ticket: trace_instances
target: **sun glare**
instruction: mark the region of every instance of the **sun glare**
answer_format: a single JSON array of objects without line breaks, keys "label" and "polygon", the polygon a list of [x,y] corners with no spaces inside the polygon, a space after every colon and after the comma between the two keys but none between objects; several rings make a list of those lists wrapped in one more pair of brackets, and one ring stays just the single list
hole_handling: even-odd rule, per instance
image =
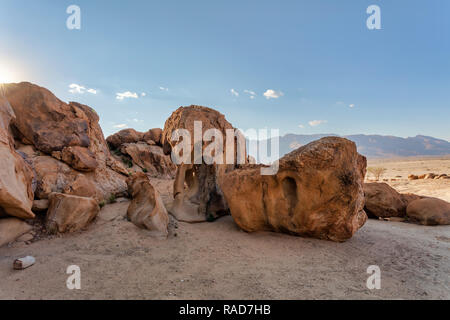
[{"label": "sun glare", "polygon": [[17,81],[16,77],[15,77],[14,73],[5,66],[0,64],[0,83],[9,83]]}]

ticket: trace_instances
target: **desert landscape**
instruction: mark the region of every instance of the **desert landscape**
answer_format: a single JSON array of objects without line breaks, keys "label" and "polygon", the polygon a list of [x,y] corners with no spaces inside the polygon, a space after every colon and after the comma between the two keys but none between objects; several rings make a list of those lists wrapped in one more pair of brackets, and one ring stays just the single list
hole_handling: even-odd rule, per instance
[{"label": "desert landscape", "polygon": [[[174,164],[170,155],[177,145],[169,137],[179,127],[193,133],[193,121],[203,121],[203,130],[214,128],[221,132],[234,127],[215,109],[199,106],[180,107],[173,112],[163,127],[140,132],[130,128],[119,131],[105,139],[95,109],[75,102],[64,103],[46,89],[30,83],[3,84],[0,105],[0,132],[2,155],[0,183],[0,299],[450,299],[450,156],[383,159],[367,159],[358,152],[355,142],[339,137],[324,137],[297,148],[280,159],[278,171],[272,175],[260,175],[265,166],[250,163],[246,156],[243,164]],[[78,265],[81,272],[81,290],[68,290],[66,267]],[[377,265],[381,272],[381,288],[372,290],[367,287],[368,266]],[[14,270],[13,262],[28,255],[36,258],[32,265]],[[203,141],[203,152],[209,145]]]}]

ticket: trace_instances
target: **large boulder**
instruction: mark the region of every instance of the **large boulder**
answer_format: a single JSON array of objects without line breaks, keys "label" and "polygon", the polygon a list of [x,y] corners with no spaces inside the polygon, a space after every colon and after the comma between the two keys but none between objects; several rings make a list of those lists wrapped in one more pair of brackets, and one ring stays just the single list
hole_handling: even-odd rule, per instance
[{"label": "large boulder", "polygon": [[124,129],[108,137],[107,138],[106,140],[110,147],[114,149],[117,149],[122,145],[126,143],[136,143],[140,141],[143,141],[144,133],[140,132],[137,131],[131,128],[127,129]]},{"label": "large boulder", "polygon": [[401,194],[387,184],[385,183],[364,183],[365,203],[365,210],[368,216],[371,217],[387,218],[388,217],[404,217],[406,214],[406,208],[407,204],[404,200]]},{"label": "large boulder", "polygon": [[[5,96],[18,117],[13,121],[12,130],[17,143],[32,145],[32,149],[35,153],[30,153],[30,147],[26,148],[28,156],[27,160],[31,163],[36,172],[38,188],[37,199],[45,199],[50,192],[61,192],[94,197],[99,201],[107,198],[114,194],[122,194],[127,191],[126,180],[128,175],[124,168],[111,155],[99,123],[99,117],[93,109],[85,105],[73,102],[67,104],[58,99],[47,89],[29,83],[5,84]],[[50,157],[42,158],[42,153]],[[56,161],[49,160],[51,155]]]},{"label": "large boulder", "polygon": [[279,160],[279,171],[274,175],[260,175],[260,166],[250,165],[239,168],[224,175],[219,181],[234,220],[240,228],[248,232],[261,231],[273,231],[336,241],[344,241],[352,237],[355,232],[365,224],[367,217],[364,208],[364,198],[363,183],[366,170],[366,158],[357,153],[356,144],[344,138],[332,137],[321,138],[288,154]]},{"label": "large boulder", "polygon": [[10,127],[10,123],[15,120],[15,115],[10,105],[5,99],[0,97],[0,152],[1,156],[0,169],[0,206],[5,214],[25,219],[34,218],[34,214],[31,210],[34,196],[33,189],[33,180],[34,176],[31,168],[18,152],[14,150],[14,141],[11,134]]},{"label": "large boulder", "polygon": [[0,220],[0,247],[9,243],[15,240],[27,232],[31,231],[32,227],[22,220],[15,218],[4,218]]},{"label": "large boulder", "polygon": [[147,142],[152,141],[157,145],[160,146],[162,146],[162,129],[158,128],[155,128],[151,129],[145,133],[144,132],[143,140]]},{"label": "large boulder", "polygon": [[401,194],[387,184],[385,183],[364,183],[365,201],[365,211],[370,218],[406,217],[406,209],[409,203],[423,197],[413,194]]},{"label": "large boulder", "polygon": [[53,233],[75,232],[84,228],[95,218],[100,210],[100,208],[96,200],[92,198],[75,196],[58,193],[51,193],[49,196],[49,206],[46,219],[46,228],[48,232]]},{"label": "large boulder", "polygon": [[132,199],[127,212],[128,219],[138,227],[148,229],[155,235],[168,236],[168,231],[169,217],[159,193],[152,185],[146,174],[142,173],[136,173],[127,181],[129,189],[129,194],[131,195]]},{"label": "large boulder", "polygon": [[93,197],[99,202],[109,198],[112,195],[124,195],[127,191],[126,179],[121,175],[104,167],[97,168],[95,171],[82,173],[73,169],[65,163],[48,156],[36,156],[31,159],[38,181],[36,192],[37,199],[47,199],[50,193],[54,192],[80,196],[85,197]]},{"label": "large boulder", "polygon": [[68,164],[73,168],[77,170],[86,172],[93,171],[98,167],[98,164],[93,153],[89,149],[77,146],[73,147],[65,147],[62,151],[61,156],[61,160]]},{"label": "large boulder", "polygon": [[406,209],[406,213],[409,221],[420,224],[425,225],[450,225],[450,203],[440,199],[434,198],[424,198],[417,200],[411,202]]},{"label": "large boulder", "polygon": [[[178,142],[172,140],[173,133],[180,129],[190,133],[190,143],[191,149],[189,153],[190,159],[190,163],[183,162],[178,165],[174,185],[174,201],[173,205],[169,210],[171,214],[181,221],[192,222],[199,222],[214,219],[229,212],[228,206],[218,183],[218,178],[226,172],[234,169],[235,164],[220,164],[214,163],[206,164],[204,159],[195,159],[194,145],[195,143],[195,134],[194,130],[195,122],[201,123],[201,130],[198,132],[203,136],[206,130],[210,129],[214,129],[220,132],[223,138],[224,162],[227,158],[226,141],[226,134],[228,129],[234,131],[233,126],[225,119],[224,115],[213,109],[200,106],[191,106],[187,107],[180,107],[166,120],[162,135],[162,140],[163,150],[165,154],[169,155],[176,146]],[[245,150],[245,142],[240,144],[241,149],[241,154],[245,162],[246,157]],[[202,140],[201,148],[203,152],[210,143]],[[237,142],[236,141],[232,157],[236,158]]]},{"label": "large boulder", "polygon": [[143,142],[137,143],[127,143],[122,145],[120,149],[122,153],[130,156],[134,164],[138,165],[138,166],[147,171],[149,175],[156,177],[167,178],[172,178],[175,176],[176,168],[169,156],[163,153],[162,147],[155,145],[149,145]]}]

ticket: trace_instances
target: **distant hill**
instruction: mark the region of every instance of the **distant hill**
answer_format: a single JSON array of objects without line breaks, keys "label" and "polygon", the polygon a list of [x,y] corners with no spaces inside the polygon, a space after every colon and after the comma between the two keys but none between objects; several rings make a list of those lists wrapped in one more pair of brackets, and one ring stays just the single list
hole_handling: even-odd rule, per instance
[{"label": "distant hill", "polygon": [[[413,137],[404,138],[392,136],[372,135],[366,135],[360,134],[358,135],[342,136],[355,142],[358,148],[358,152],[370,158],[387,158],[398,157],[421,156],[429,156],[450,155],[450,142],[448,141],[420,135]],[[304,135],[288,134],[280,138],[280,157],[303,145],[307,144],[315,140],[328,136],[340,136],[335,134],[322,134]]]}]

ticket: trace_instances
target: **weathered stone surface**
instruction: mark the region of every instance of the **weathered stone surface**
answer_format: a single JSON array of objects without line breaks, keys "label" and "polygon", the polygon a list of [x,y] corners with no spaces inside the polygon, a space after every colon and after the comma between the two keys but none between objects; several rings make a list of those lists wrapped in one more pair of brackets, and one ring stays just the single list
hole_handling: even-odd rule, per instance
[{"label": "weathered stone surface", "polygon": [[14,241],[15,240],[32,229],[32,227],[25,222],[19,219],[15,218],[2,218],[0,221],[0,247]]},{"label": "weathered stone surface", "polygon": [[409,221],[420,224],[425,225],[450,225],[450,203],[440,199],[434,198],[424,198],[418,200],[412,201],[408,206],[406,211]]},{"label": "weathered stone surface", "polygon": [[[216,218],[229,212],[229,209],[222,192],[217,182],[219,176],[226,172],[234,169],[235,165],[213,164],[206,164],[202,158],[199,164],[182,164],[177,166],[176,178],[174,184],[174,202],[172,208],[169,208],[170,213],[175,216],[178,220],[190,222],[198,222]],[[226,130],[234,130],[233,126],[225,119],[224,115],[210,108],[199,106],[191,106],[189,107],[181,107],[174,112],[166,121],[162,135],[162,140],[163,150],[165,154],[169,155],[177,143],[171,140],[173,132],[178,129],[184,129],[190,132],[191,140],[191,163],[195,163],[194,154],[194,122],[199,121],[202,125],[202,135],[209,129],[215,129],[221,132],[224,138],[223,140],[224,159],[226,159]],[[246,156],[245,143],[241,145],[242,151],[242,155],[245,163]],[[209,142],[203,141],[202,151],[208,146]],[[237,148],[235,143],[234,153],[236,153]],[[236,158],[236,154],[232,156]],[[185,189],[185,182],[187,186]]]},{"label": "weathered stone surface", "polygon": [[143,141],[147,142],[148,144],[148,141],[153,141],[156,145],[161,146],[162,146],[162,129],[158,128],[153,128],[155,129],[151,129],[145,133],[144,133],[143,137]]},{"label": "weathered stone surface", "polygon": [[145,143],[140,142],[140,143],[123,144],[120,149],[123,154],[127,154],[131,157],[133,162],[140,167],[147,170],[148,174],[155,177],[170,178],[174,178],[176,170],[176,166],[172,162],[169,156],[163,153],[162,147],[154,145],[149,145]]},{"label": "weathered stone surface", "polygon": [[4,98],[0,98],[0,152],[1,156],[0,167],[0,207],[9,215],[24,219],[35,218],[31,210],[32,202],[34,197],[32,185],[34,175],[30,167],[20,154],[15,151],[14,146],[14,142],[10,130],[10,123],[15,120],[15,115],[9,104]]},{"label": "weathered stone surface", "polygon": [[103,167],[97,169],[93,172],[82,173],[75,170],[66,164],[48,156],[37,156],[32,159],[33,167],[37,175],[38,185],[36,191],[36,196],[40,199],[47,199],[50,193],[54,192],[94,198],[99,202],[108,198],[113,194],[117,196],[126,193],[127,189],[126,180],[123,176],[113,171]]},{"label": "weathered stone surface", "polygon": [[100,210],[100,208],[95,199],[91,198],[75,196],[58,193],[51,193],[49,196],[49,207],[47,212],[46,225],[47,231],[51,233],[57,233],[74,232],[85,228],[96,216]]},{"label": "weathered stone surface", "polygon": [[168,230],[169,216],[158,192],[152,185],[146,174],[142,173],[136,173],[127,181],[129,189],[129,194],[131,195],[132,199],[127,212],[128,219],[138,227],[147,229],[156,235],[164,236],[168,236]]},{"label": "weathered stone surface", "polygon": [[122,145],[126,143],[136,143],[140,141],[143,141],[144,133],[136,131],[136,130],[129,128],[131,129],[124,129],[108,137],[107,138],[106,140],[112,149],[117,149]]},{"label": "weathered stone surface", "polygon": [[68,164],[73,168],[77,170],[86,172],[93,171],[98,167],[98,164],[93,153],[89,149],[81,147],[76,146],[74,147],[65,147],[62,151],[61,156],[61,160]]},{"label": "weathered stone surface", "polygon": [[371,217],[385,218],[388,217],[404,217],[406,214],[406,208],[407,204],[401,194],[387,184],[385,183],[364,183],[365,201],[365,210],[368,216]]},{"label": "weathered stone surface", "polygon": [[267,230],[336,241],[344,241],[352,237],[355,232],[364,225],[367,217],[363,209],[364,205],[363,182],[366,170],[366,159],[357,153],[355,144],[347,139],[335,137],[328,137],[313,142],[294,151],[280,159],[278,174],[264,176],[260,174],[260,166],[249,165],[225,174],[219,180],[222,189],[234,220],[241,229],[250,232]]},{"label": "weathered stone surface", "polygon": [[33,203],[32,207],[32,211],[38,213],[46,212],[49,206],[49,202],[48,199],[44,199],[40,200],[34,200]]}]

